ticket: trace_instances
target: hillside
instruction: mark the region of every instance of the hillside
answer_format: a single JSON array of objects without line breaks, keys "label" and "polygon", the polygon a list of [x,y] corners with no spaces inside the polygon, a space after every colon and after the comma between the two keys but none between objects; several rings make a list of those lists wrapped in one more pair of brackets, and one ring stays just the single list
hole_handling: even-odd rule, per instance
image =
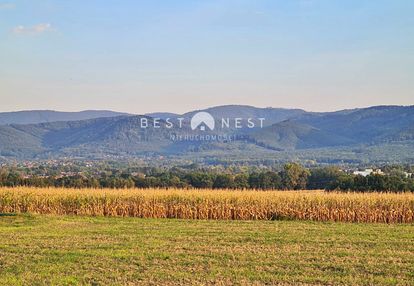
[{"label": "hillside", "polygon": [[263,146],[285,150],[289,150],[335,146],[340,146],[349,145],[356,142],[348,138],[316,128],[310,125],[298,123],[294,121],[287,120],[264,128],[250,135],[257,143],[261,143]]},{"label": "hillside", "polygon": [[315,114],[306,114],[296,120],[298,122],[305,123],[327,132],[346,137],[353,141],[362,143],[367,142],[387,141],[391,138],[395,140],[403,139],[403,137],[399,138],[396,134],[410,132],[414,125],[414,106],[375,106],[367,108],[353,110],[346,112],[339,112]]},{"label": "hillside", "polygon": [[70,121],[83,120],[95,118],[110,117],[124,115],[128,114],[124,113],[110,111],[102,110],[91,110],[76,112],[64,112],[48,110],[33,110],[29,111],[4,112],[0,112],[0,125],[13,124],[34,124],[47,122],[62,121]]},{"label": "hillside", "polygon": [[[367,108],[323,113],[312,113],[296,109],[258,108],[246,106],[221,106],[205,110],[214,116],[216,120],[220,117],[267,118],[264,128],[236,128],[222,129],[216,121],[216,128],[212,131],[190,130],[189,120],[195,111],[178,116],[186,118],[181,128],[167,128],[167,124],[162,118],[154,128],[154,119],[149,116],[125,116],[107,117],[73,121],[63,121],[34,124],[13,124],[0,126],[0,156],[7,158],[29,158],[74,157],[103,158],[120,156],[127,158],[146,156],[173,156],[180,158],[214,161],[226,158],[231,161],[273,158],[277,160],[293,160],[298,157],[317,161],[342,160],[373,160],[377,157],[385,161],[398,161],[405,162],[413,159],[411,149],[414,149],[414,106],[379,106]],[[226,139],[216,140],[200,140],[176,139],[187,135],[196,136],[232,136],[230,140]],[[140,122],[144,117],[148,123],[148,128],[141,128]],[[155,114],[174,118],[172,113]]]},{"label": "hillside", "polygon": [[199,111],[205,111],[211,114],[213,117],[218,118],[224,117],[225,118],[265,118],[265,125],[269,125],[283,121],[289,119],[296,118],[302,115],[306,114],[306,111],[299,109],[272,108],[271,107],[265,108],[259,108],[250,106],[242,105],[225,105],[223,106],[212,107],[204,110],[198,110],[189,112],[182,115],[184,117],[190,117]]}]

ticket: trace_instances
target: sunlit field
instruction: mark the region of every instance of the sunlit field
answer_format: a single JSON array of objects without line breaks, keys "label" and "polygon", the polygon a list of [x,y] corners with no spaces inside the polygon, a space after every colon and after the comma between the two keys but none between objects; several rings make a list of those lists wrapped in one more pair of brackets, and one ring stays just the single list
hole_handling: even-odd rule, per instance
[{"label": "sunlit field", "polygon": [[105,217],[38,215],[0,215],[0,285],[414,285],[414,224],[357,223],[294,221],[235,221],[213,220],[149,219],[125,217]]},{"label": "sunlit field", "polygon": [[88,189],[30,188],[19,187],[17,188],[0,188],[0,213],[19,213],[73,215],[106,216],[152,218],[200,219],[229,220],[297,220],[386,223],[412,223],[414,219],[414,193],[397,194],[391,193],[334,193],[319,191],[235,191],[222,190],[138,189]]},{"label": "sunlit field", "polygon": [[154,189],[92,189],[24,188],[0,188],[0,285],[295,285],[411,285],[414,280],[414,226],[413,222],[414,194],[356,193],[330,193],[322,191],[253,191]]}]

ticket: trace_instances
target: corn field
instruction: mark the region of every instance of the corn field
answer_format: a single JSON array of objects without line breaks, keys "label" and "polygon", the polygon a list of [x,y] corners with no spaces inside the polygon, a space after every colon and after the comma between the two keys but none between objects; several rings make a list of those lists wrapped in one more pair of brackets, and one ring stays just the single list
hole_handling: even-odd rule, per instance
[{"label": "corn field", "polygon": [[24,188],[0,188],[0,213],[24,213],[70,215],[132,217],[149,218],[209,219],[218,220],[269,220],[288,219],[322,221],[361,222],[396,223],[414,223],[414,193],[397,194],[393,193],[329,193],[321,191],[241,191],[216,190],[144,189],[121,189],[117,190],[103,189]]}]

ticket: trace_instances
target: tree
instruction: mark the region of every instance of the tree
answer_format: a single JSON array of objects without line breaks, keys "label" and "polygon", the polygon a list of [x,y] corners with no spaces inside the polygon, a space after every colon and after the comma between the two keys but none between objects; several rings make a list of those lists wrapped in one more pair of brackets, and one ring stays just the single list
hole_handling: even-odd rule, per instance
[{"label": "tree", "polygon": [[260,185],[262,189],[281,189],[282,187],[281,177],[280,177],[278,173],[271,171],[267,171],[269,172],[261,173],[260,176]]},{"label": "tree", "polygon": [[281,174],[283,186],[286,189],[292,189],[294,190],[305,189],[307,184],[307,179],[309,175],[309,171],[302,166],[296,163],[287,163],[289,164],[285,164]]},{"label": "tree", "polygon": [[367,178],[361,175],[358,175],[354,177],[353,189],[359,191],[366,191],[367,189]]},{"label": "tree", "polygon": [[326,188],[328,190],[342,190],[346,191],[353,190],[354,188],[354,183],[353,176],[348,174],[344,174],[346,173],[342,174],[335,180],[329,184]]},{"label": "tree", "polygon": [[189,184],[194,187],[197,188],[212,188],[213,184],[213,179],[211,174],[206,173],[202,173],[196,172],[198,173],[191,173],[186,176],[187,179]]},{"label": "tree", "polygon": [[312,169],[310,172],[310,175],[308,179],[307,189],[323,189],[327,188],[331,185],[336,181],[337,181],[340,176],[344,174],[339,168],[330,166],[328,167]]},{"label": "tree", "polygon": [[228,174],[220,174],[216,176],[216,177],[213,184],[213,188],[219,189],[221,188],[226,189],[235,187],[234,186],[234,180],[232,176]]},{"label": "tree", "polygon": [[234,188],[241,189],[248,189],[250,187],[249,184],[249,176],[246,174],[239,174],[235,176],[234,181]]}]

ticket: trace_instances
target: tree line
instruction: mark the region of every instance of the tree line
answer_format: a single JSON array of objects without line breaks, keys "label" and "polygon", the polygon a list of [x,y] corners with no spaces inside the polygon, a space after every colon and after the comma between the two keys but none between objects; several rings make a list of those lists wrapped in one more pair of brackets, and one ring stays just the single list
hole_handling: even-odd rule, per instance
[{"label": "tree line", "polygon": [[401,172],[390,172],[384,175],[373,174],[365,177],[345,172],[336,167],[306,168],[296,163],[287,163],[278,171],[267,170],[237,173],[228,172],[216,172],[209,170],[180,170],[176,169],[153,171],[146,173],[113,172],[109,174],[105,172],[94,174],[77,174],[69,176],[42,176],[38,175],[26,176],[20,172],[4,167],[0,169],[0,186],[66,187],[75,188],[185,188],[212,189],[248,189],[271,190],[293,190],[316,189],[368,192],[372,191],[397,192],[414,191],[414,179],[406,176]]}]

